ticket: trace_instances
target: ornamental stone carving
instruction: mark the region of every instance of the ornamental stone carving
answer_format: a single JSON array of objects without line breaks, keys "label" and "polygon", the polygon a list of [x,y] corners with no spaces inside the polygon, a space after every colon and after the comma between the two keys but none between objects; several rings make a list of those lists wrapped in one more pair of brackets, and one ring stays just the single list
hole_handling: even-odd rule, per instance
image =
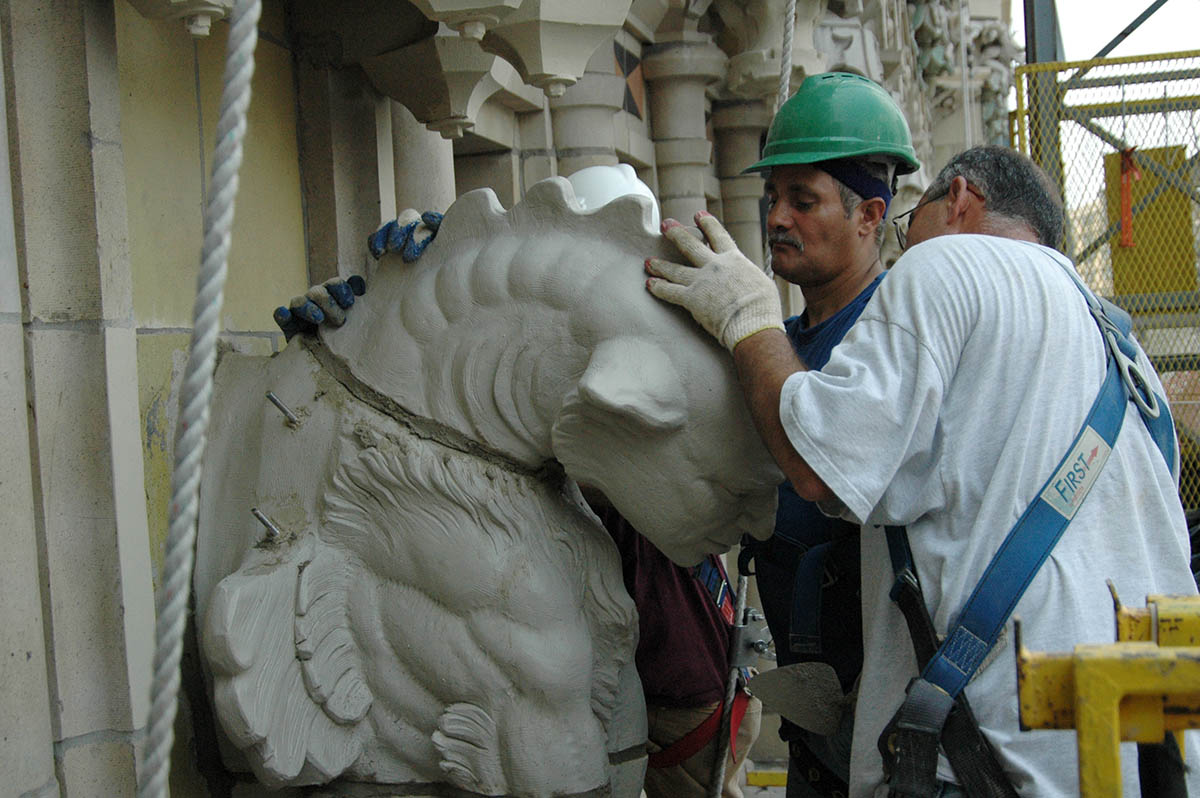
[{"label": "ornamental stone carving", "polygon": [[[685,565],[727,548],[746,532],[762,538],[771,532],[778,472],[753,431],[729,358],[680,310],[655,301],[643,289],[642,262],[647,256],[671,256],[671,248],[650,224],[652,207],[639,197],[621,198],[594,212],[581,212],[566,181],[555,177],[531,188],[525,200],[506,213],[487,188],[458,199],[422,259],[408,266],[386,255],[344,327],[294,341],[272,359],[227,355],[219,366],[201,508],[195,591],[202,652],[230,768],[249,768],[268,786],[330,784],[334,794],[351,794],[357,783],[392,786],[407,795],[443,795],[450,787],[473,795],[637,797],[644,769],[645,711],[632,659],[637,627],[614,545],[580,497],[576,482],[593,485],[669,556]],[[291,409],[292,423],[263,398],[268,389]],[[279,533],[266,534],[250,513],[252,506],[273,522]]]},{"label": "ornamental stone carving", "polygon": [[517,11],[508,15],[497,25],[489,29],[481,43],[483,48],[502,57],[515,67],[526,83],[542,89],[551,98],[560,96],[583,75],[587,64],[597,47],[614,36],[623,25],[632,0],[607,0],[603,3],[592,0],[524,0]]},{"label": "ornamental stone carving", "polygon": [[[774,98],[778,91],[784,26],[787,3],[782,0],[714,0],[713,6],[725,26],[725,34],[734,40],[733,53],[729,59],[727,85],[733,95],[744,98]],[[799,86],[807,75],[824,71],[826,65],[823,55],[813,46],[817,22],[826,8],[826,0],[801,0],[796,3],[792,43],[790,85]]]},{"label": "ornamental stone carving", "polygon": [[497,56],[482,51],[476,42],[461,37],[442,24],[435,35],[411,45],[379,55],[363,58],[361,65],[377,91],[404,104],[418,120],[447,139],[458,138],[474,126],[479,109],[487,99],[501,89],[507,78],[515,76],[513,68]]},{"label": "ornamental stone carving", "polygon": [[475,41],[480,41],[488,29],[496,25],[521,5],[521,0],[506,0],[477,2],[473,0],[412,0],[413,4],[429,19],[444,23],[461,34],[464,38]]}]

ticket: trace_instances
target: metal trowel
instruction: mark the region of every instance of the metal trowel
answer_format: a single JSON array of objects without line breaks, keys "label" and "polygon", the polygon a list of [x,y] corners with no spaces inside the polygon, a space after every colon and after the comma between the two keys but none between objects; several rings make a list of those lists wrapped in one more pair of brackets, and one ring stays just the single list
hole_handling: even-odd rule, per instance
[{"label": "metal trowel", "polygon": [[802,728],[821,735],[830,736],[836,731],[847,701],[834,668],[826,663],[805,662],[775,668],[760,673],[749,681],[747,687],[751,694],[759,698],[765,709],[779,714]]}]

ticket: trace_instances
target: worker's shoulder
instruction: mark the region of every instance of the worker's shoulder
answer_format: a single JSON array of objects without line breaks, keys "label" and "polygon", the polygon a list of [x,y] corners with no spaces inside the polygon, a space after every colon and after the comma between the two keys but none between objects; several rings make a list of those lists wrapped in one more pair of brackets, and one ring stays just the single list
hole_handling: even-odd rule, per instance
[{"label": "worker's shoulder", "polygon": [[1032,242],[991,235],[963,233],[938,236],[914,245],[892,266],[887,287],[894,291],[904,288],[904,283],[937,287],[942,291],[956,283],[972,285],[982,280],[990,283],[1006,274],[1018,279],[1031,273],[1058,273],[1073,268],[1065,257],[1054,250]]}]

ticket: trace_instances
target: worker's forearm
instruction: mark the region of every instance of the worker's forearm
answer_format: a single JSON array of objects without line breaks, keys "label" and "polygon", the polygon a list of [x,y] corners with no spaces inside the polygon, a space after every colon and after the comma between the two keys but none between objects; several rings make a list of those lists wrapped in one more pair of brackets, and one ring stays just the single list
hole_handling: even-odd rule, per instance
[{"label": "worker's forearm", "polygon": [[741,340],[733,350],[735,364],[746,400],[758,432],[776,462],[801,497],[818,502],[832,497],[830,490],[794,449],[782,426],[779,410],[781,389],[788,377],[795,372],[806,370],[785,334],[777,330],[765,330]]}]

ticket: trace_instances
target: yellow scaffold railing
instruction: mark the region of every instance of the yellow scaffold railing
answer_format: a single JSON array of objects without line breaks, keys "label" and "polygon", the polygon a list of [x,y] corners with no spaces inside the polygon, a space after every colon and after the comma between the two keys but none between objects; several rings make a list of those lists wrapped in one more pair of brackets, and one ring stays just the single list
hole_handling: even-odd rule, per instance
[{"label": "yellow scaffold railing", "polygon": [[1019,711],[1021,730],[1076,728],[1081,797],[1122,796],[1122,783],[1119,742],[1162,743],[1169,732],[1175,735],[1179,750],[1183,752],[1183,729],[1200,728],[1200,596],[1148,596],[1145,608],[1123,608],[1110,581],[1116,619],[1117,643],[1102,645],[1078,645],[1072,653],[1032,653],[1021,644],[1019,621],[1016,630]]},{"label": "yellow scaffold railing", "polygon": [[1065,200],[1066,238],[1060,245],[1092,289],[1128,310],[1134,318],[1134,331],[1163,379],[1179,431],[1183,469],[1180,491],[1186,509],[1200,509],[1200,156],[1200,50],[1139,57],[1024,65],[1015,70],[1017,108],[1012,117],[1013,146],[1040,164],[1057,184]]}]

